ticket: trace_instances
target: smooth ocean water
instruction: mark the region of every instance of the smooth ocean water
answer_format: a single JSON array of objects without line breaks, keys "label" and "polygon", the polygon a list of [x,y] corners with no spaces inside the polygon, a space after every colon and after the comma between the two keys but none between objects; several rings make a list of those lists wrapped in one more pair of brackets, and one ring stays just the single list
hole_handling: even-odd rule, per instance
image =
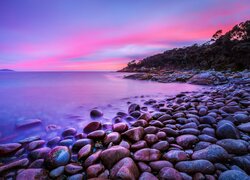
[{"label": "smooth ocean water", "polygon": [[[166,84],[154,82],[123,79],[123,76],[128,73],[104,72],[0,72],[0,142],[6,142],[15,141],[33,135],[37,135],[48,138],[54,136],[67,127],[74,127],[80,130],[91,120],[89,113],[91,109],[96,107],[100,109],[104,112],[104,118],[100,121],[111,122],[112,117],[119,111],[127,112],[127,101],[131,101],[140,102],[146,99],[153,98],[162,98],[166,96],[170,96],[185,91],[194,91],[200,89],[200,86],[178,83],[172,83]],[[19,130],[15,128],[15,122],[31,118],[38,118],[42,120],[42,125],[27,129],[23,129]],[[47,127],[53,127],[60,130],[55,130]],[[143,98],[139,97],[144,94]]]}]

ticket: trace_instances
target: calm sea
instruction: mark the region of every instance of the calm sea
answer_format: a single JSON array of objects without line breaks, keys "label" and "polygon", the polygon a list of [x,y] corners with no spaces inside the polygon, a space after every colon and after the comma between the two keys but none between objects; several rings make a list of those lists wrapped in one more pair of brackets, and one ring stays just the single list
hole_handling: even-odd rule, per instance
[{"label": "calm sea", "polygon": [[[96,107],[100,109],[104,112],[104,118],[101,120],[109,123],[118,111],[127,111],[127,102],[132,101],[139,102],[151,98],[162,98],[165,96],[171,96],[183,91],[195,91],[202,87],[188,84],[174,83],[165,84],[154,82],[123,79],[125,73],[107,72],[0,72],[0,142],[4,142],[15,141],[31,135],[36,135],[49,137],[54,136],[66,127],[74,127],[80,130],[87,123],[91,121],[89,114],[90,110]],[[31,118],[37,118],[42,120],[42,125],[33,128],[25,129],[16,129],[15,125],[17,121],[27,120]],[[59,130],[53,131],[53,128]],[[143,99],[140,95],[144,95]]]}]

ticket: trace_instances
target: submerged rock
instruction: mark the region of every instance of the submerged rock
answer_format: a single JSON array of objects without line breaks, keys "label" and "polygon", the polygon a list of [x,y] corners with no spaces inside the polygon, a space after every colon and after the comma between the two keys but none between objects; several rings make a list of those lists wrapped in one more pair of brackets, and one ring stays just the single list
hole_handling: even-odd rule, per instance
[{"label": "submerged rock", "polygon": [[16,128],[26,128],[34,126],[41,125],[42,121],[39,119],[28,119],[26,120],[18,120],[16,123]]},{"label": "submerged rock", "polygon": [[103,116],[103,114],[100,110],[96,109],[92,109],[94,110],[91,110],[90,115],[91,117],[95,119],[95,118],[99,118]]}]

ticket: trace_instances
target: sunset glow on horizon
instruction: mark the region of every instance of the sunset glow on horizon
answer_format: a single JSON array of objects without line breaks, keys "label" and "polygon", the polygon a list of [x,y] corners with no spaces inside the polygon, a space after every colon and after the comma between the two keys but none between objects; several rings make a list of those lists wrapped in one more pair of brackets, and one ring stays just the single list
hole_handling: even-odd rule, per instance
[{"label": "sunset glow on horizon", "polygon": [[140,59],[172,48],[207,42],[217,30],[221,29],[225,32],[230,29],[236,24],[248,20],[250,13],[250,2],[247,0],[231,0],[177,1],[155,0],[137,1],[128,0],[124,1],[78,0],[73,1],[63,0],[37,0],[39,1],[27,0],[22,1],[14,0],[1,0],[0,5],[0,69],[6,68],[21,71],[75,71],[86,70],[90,71],[97,70],[117,70],[123,67],[130,61],[134,59]]}]

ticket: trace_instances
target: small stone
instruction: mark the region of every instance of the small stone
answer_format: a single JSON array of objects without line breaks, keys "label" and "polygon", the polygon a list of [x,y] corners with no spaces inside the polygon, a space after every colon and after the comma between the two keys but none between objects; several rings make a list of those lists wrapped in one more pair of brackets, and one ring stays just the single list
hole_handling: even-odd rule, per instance
[{"label": "small stone", "polygon": [[210,174],[214,172],[215,171],[215,167],[214,166],[210,161],[206,160],[194,160],[192,161],[184,161],[178,162],[175,166],[176,169],[182,172],[191,173],[189,174],[200,172],[206,174]]},{"label": "small stone", "polygon": [[154,134],[146,134],[144,138],[145,141],[150,145],[151,145],[157,142],[158,141],[158,137]]},{"label": "small stone", "polygon": [[29,157],[34,160],[37,159],[42,159],[46,158],[51,150],[51,148],[45,147],[37,149],[36,149],[32,151],[29,153]]},{"label": "small stone", "polygon": [[153,180],[158,180],[158,178],[152,174],[148,172],[144,172],[140,175],[139,180],[150,180],[148,179]]},{"label": "small stone", "polygon": [[113,179],[122,179],[135,180],[139,178],[139,171],[136,165],[132,159],[128,157],[121,159],[119,162],[114,165],[110,172],[110,178]]},{"label": "small stone", "polygon": [[64,168],[66,167],[62,166],[60,166],[50,171],[49,175],[51,178],[55,178],[58,177],[64,173]]},{"label": "small stone", "polygon": [[102,150],[98,150],[98,151],[91,155],[86,159],[84,163],[84,167],[86,168],[94,164],[98,161],[99,161],[101,153],[102,153]]},{"label": "small stone", "polygon": [[143,162],[138,162],[138,166],[140,171],[143,172],[151,172],[152,171],[150,166]]},{"label": "small stone", "polygon": [[135,111],[140,111],[140,106],[137,104],[130,104],[128,108],[128,113],[130,114]]},{"label": "small stone", "polygon": [[145,148],[140,150],[139,150],[134,153],[134,159],[138,161],[146,161],[146,162],[159,160],[161,156],[161,155],[160,151],[156,149]]},{"label": "small stone", "polygon": [[200,118],[200,123],[205,124],[212,124],[210,125],[215,124],[217,123],[216,119],[212,116],[206,115],[208,116],[204,116]]},{"label": "small stone", "polygon": [[160,179],[175,180],[182,180],[182,176],[181,175],[178,171],[173,168],[169,167],[165,167],[161,169],[158,176],[159,176]]},{"label": "small stone", "polygon": [[101,130],[98,130],[94,131],[88,134],[87,137],[87,138],[97,140],[103,139],[104,138],[106,134],[105,135],[105,131]]},{"label": "small stone", "polygon": [[29,168],[42,168],[44,165],[44,159],[38,159],[34,161],[29,165]]},{"label": "small stone", "polygon": [[69,174],[75,174],[80,172],[81,170],[82,172],[83,167],[77,164],[69,163],[71,164],[67,164],[65,167],[65,172],[67,172]]},{"label": "small stone", "polygon": [[86,171],[88,178],[93,178],[98,177],[98,175],[102,173],[105,169],[105,167],[101,164],[95,164],[90,166],[89,166]]},{"label": "small stone", "polygon": [[122,159],[129,156],[130,155],[130,151],[127,149],[123,147],[119,146],[112,146],[112,147],[107,149],[102,152],[100,156],[103,164],[109,169],[117,162]]},{"label": "small stone", "polygon": [[149,165],[154,171],[159,172],[162,168],[167,167],[173,167],[173,164],[168,161],[164,160],[160,160],[158,161],[154,161],[149,163]]},{"label": "small stone", "polygon": [[181,150],[171,150],[169,151],[162,156],[167,160],[171,162],[175,162],[188,160],[188,156],[187,153]]},{"label": "small stone", "polygon": [[62,134],[63,137],[69,136],[73,136],[77,134],[77,132],[75,128],[68,128],[64,130]]},{"label": "small stone", "polygon": [[19,173],[18,174],[16,178],[16,180],[20,180],[31,179],[31,180],[33,179],[46,180],[48,177],[48,172],[44,169],[26,169],[24,170]]},{"label": "small stone", "polygon": [[220,174],[219,178],[217,179],[222,180],[248,180],[250,179],[249,176],[241,171],[237,170],[229,170],[227,171],[226,171]]},{"label": "small stone", "polygon": [[92,139],[83,138],[85,139],[80,139],[75,142],[72,147],[72,150],[77,152],[84,146],[88,144],[93,145],[94,145],[94,143]]},{"label": "small stone", "polygon": [[106,136],[103,142],[106,146],[107,145],[112,142],[114,144],[119,144],[121,140],[121,135],[117,132],[112,132],[107,135]]},{"label": "small stone", "polygon": [[144,129],[141,127],[135,127],[137,128],[133,128],[128,130],[122,134],[124,136],[130,140],[133,141],[138,141],[142,139],[144,135]]},{"label": "small stone", "polygon": [[103,115],[103,114],[100,110],[94,109],[92,110],[91,110],[90,114],[91,118],[95,119],[98,118],[102,117]]},{"label": "small stone", "polygon": [[88,133],[101,129],[101,123],[96,121],[92,122],[89,123],[89,124],[84,127],[83,132],[88,134]]},{"label": "small stone", "polygon": [[131,145],[131,150],[136,151],[140,149],[148,147],[147,142],[145,140],[141,140]]},{"label": "small stone", "polygon": [[80,149],[80,151],[78,153],[78,159],[81,160],[86,159],[90,154],[92,150],[92,145],[90,144],[88,144],[86,145]]},{"label": "small stone", "polygon": [[125,123],[115,123],[117,124],[113,124],[113,131],[121,133],[126,131],[127,129],[128,131],[128,125]]},{"label": "small stone", "polygon": [[211,145],[206,148],[198,151],[195,151],[192,156],[192,159],[203,159],[208,160],[212,162],[217,162],[226,161],[229,157],[229,155],[225,149],[220,146],[216,145]]},{"label": "small stone", "polygon": [[68,164],[69,161],[71,156],[68,147],[64,146],[58,146],[54,148],[48,153],[48,155],[46,159],[46,163],[49,168],[54,168]]},{"label": "small stone", "polygon": [[230,139],[228,138],[235,139],[239,139],[239,133],[235,126],[232,124],[228,123],[224,123],[220,125],[219,124],[216,130],[216,135],[221,139]]},{"label": "small stone", "polygon": [[17,168],[23,168],[27,166],[28,166],[29,162],[30,161],[26,158],[18,160],[17,160],[13,162],[11,162],[7,164],[0,166],[0,174],[1,174],[6,171]]},{"label": "small stone", "polygon": [[4,156],[9,155],[15,152],[19,149],[20,149],[22,145],[18,143],[10,143],[6,144],[0,144],[0,156]]},{"label": "small stone", "polygon": [[244,132],[250,133],[250,122],[246,123],[244,123],[238,126],[238,129]]},{"label": "small stone", "polygon": [[176,139],[177,144],[178,144],[184,148],[191,148],[194,144],[198,142],[199,140],[196,136],[192,135],[180,135],[182,136],[178,136]]},{"label": "small stone", "polygon": [[33,150],[37,148],[42,147],[45,143],[45,141],[43,140],[36,140],[38,141],[34,141],[30,142],[27,149],[29,150]]},{"label": "small stone", "polygon": [[248,144],[247,142],[242,140],[228,139],[225,139],[217,141],[217,144],[224,148],[227,152],[231,154],[235,154],[240,155],[247,154],[248,150]]},{"label": "small stone", "polygon": [[153,145],[152,146],[153,149],[156,149],[160,151],[166,151],[169,147],[169,143],[166,141],[160,141],[158,142]]}]

